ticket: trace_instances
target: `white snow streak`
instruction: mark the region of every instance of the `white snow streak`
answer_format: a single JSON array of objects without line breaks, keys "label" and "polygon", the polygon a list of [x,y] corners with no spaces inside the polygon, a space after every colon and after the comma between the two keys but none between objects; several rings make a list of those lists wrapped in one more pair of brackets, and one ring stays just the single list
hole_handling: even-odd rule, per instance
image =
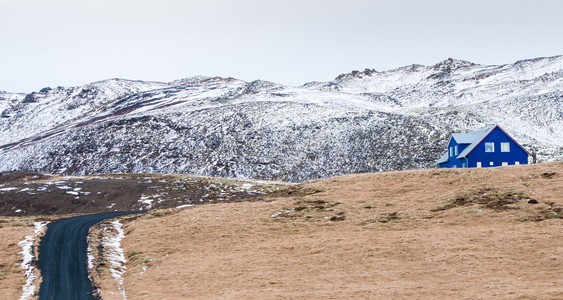
[{"label": "white snow streak", "polygon": [[179,209],[183,208],[195,206],[192,204],[185,204],[187,205],[182,205],[175,207]]},{"label": "white snow streak", "polygon": [[22,252],[19,253],[23,255],[23,261],[20,268],[27,270],[25,271],[26,277],[26,284],[22,287],[23,293],[19,300],[27,299],[35,294],[35,281],[36,277],[35,272],[35,267],[31,264],[34,257],[34,242],[37,237],[44,232],[45,227],[50,222],[34,222],[35,229],[33,235],[27,236],[23,240],[18,243],[22,248]]},{"label": "white snow streak", "polygon": [[[90,234],[87,238],[87,245],[88,243],[87,252],[87,263],[89,273],[93,268],[94,266],[94,260],[93,251],[90,245]],[[90,279],[92,279],[91,277]]]},{"label": "white snow streak", "polygon": [[119,220],[111,222],[113,228],[117,233],[112,230],[107,232],[108,234],[104,237],[103,241],[103,245],[106,250],[108,263],[109,263],[111,273],[117,283],[119,290],[123,296],[123,299],[127,299],[123,285],[123,279],[122,275],[125,273],[126,267],[126,259],[124,255],[123,250],[120,245],[121,241],[125,236],[122,226]]}]

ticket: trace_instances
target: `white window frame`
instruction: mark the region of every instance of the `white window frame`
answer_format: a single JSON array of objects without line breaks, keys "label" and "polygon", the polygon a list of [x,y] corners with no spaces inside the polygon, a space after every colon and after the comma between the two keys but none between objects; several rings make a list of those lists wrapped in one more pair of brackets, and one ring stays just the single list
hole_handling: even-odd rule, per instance
[{"label": "white window frame", "polygon": [[[485,142],[485,152],[493,153],[494,151],[494,142]],[[489,149],[492,151],[487,151],[489,150],[488,147],[488,146],[492,147]]]},{"label": "white window frame", "polygon": [[501,152],[510,152],[510,143],[508,142],[501,142]]},{"label": "white window frame", "polygon": [[453,155],[453,147],[449,147],[449,156],[452,157]]},{"label": "white window frame", "polygon": [[490,166],[494,166],[494,162],[492,161],[490,161]]},{"label": "white window frame", "polygon": [[458,153],[458,148],[457,144],[454,148],[454,153],[457,157]]},{"label": "white window frame", "polygon": [[481,168],[482,166],[482,164],[479,160],[477,163],[476,161],[476,166],[477,168]]},{"label": "white window frame", "polygon": [[508,162],[502,162],[502,164],[500,165],[504,166],[508,166]]},{"label": "white window frame", "polygon": [[519,161],[515,161],[515,165],[520,165],[520,162]]}]

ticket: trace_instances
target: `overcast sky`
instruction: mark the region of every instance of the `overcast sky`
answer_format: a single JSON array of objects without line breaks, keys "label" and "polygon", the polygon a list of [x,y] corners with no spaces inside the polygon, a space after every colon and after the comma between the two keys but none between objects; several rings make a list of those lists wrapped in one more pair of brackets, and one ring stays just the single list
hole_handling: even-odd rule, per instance
[{"label": "overcast sky", "polygon": [[0,0],[0,90],[15,92],[32,92],[47,86],[73,86],[115,77],[131,79],[169,81],[195,75],[234,77],[249,81],[260,79],[291,85],[300,85],[310,81],[329,81],[341,73],[370,68],[385,70],[416,63],[430,65],[451,57],[483,64],[506,64],[522,59],[563,54],[563,1],[559,0],[411,0],[180,0]]}]

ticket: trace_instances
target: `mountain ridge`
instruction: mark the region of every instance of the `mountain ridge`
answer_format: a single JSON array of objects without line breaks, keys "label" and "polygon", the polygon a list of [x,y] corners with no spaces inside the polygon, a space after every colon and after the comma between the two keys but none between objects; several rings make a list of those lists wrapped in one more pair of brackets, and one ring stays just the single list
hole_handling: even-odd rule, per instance
[{"label": "mountain ridge", "polygon": [[508,65],[486,66],[455,59],[447,59],[432,66],[413,65],[380,72],[370,69],[342,74],[329,82],[310,82],[300,86],[287,86],[263,80],[248,82],[234,78],[195,76],[168,82],[150,82],[115,78],[69,88],[45,88],[27,95],[4,93],[10,101],[0,101],[2,116],[0,120],[0,171],[25,169],[42,170],[58,174],[81,174],[123,172],[138,172],[189,173],[215,176],[300,181],[349,173],[433,167],[450,132],[474,130],[498,123],[530,150],[537,151],[540,161],[562,160],[563,153],[563,56],[523,60]]}]

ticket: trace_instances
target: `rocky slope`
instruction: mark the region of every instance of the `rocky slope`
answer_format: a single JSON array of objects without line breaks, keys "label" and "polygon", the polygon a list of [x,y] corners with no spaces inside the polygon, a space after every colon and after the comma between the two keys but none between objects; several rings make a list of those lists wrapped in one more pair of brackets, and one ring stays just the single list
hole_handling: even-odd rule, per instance
[{"label": "rocky slope", "polygon": [[433,167],[443,148],[450,132],[472,130],[497,123],[528,148],[536,150],[541,161],[562,160],[563,153],[563,56],[526,60],[503,66],[483,66],[463,61],[449,59],[432,66],[414,65],[383,72],[368,69],[341,75],[331,82],[311,82],[299,87],[289,87],[265,81],[246,82],[231,78],[194,77],[167,83],[133,81],[114,79],[72,88],[46,88],[28,95],[0,94],[3,111],[0,120],[0,170],[38,170],[59,174],[79,174],[127,172],[185,173],[238,178],[253,178],[298,181],[349,173]]}]

